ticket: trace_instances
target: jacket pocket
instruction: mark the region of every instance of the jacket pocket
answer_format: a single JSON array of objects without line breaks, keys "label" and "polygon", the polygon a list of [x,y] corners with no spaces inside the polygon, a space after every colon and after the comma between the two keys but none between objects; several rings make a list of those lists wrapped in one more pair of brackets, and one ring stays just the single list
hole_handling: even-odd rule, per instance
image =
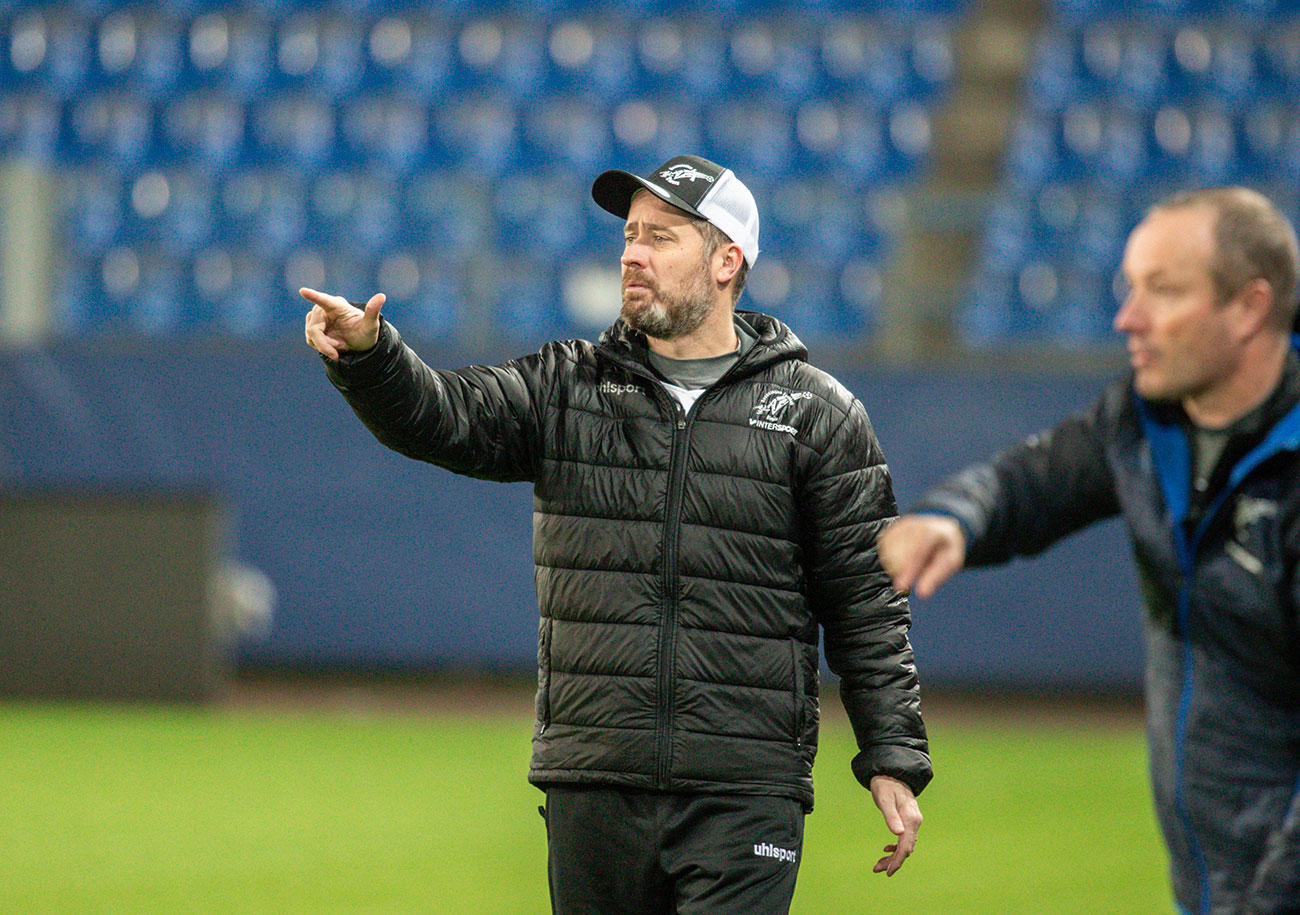
[{"label": "jacket pocket", "polygon": [[538,673],[538,684],[536,700],[536,712],[538,736],[544,735],[550,723],[551,711],[550,698],[551,676],[551,653],[553,621],[544,616],[539,623]]},{"label": "jacket pocket", "polygon": [[793,699],[794,706],[793,713],[793,732],[794,742],[797,747],[802,747],[805,721],[805,693],[806,689],[802,645],[798,639],[790,639],[792,667]]}]

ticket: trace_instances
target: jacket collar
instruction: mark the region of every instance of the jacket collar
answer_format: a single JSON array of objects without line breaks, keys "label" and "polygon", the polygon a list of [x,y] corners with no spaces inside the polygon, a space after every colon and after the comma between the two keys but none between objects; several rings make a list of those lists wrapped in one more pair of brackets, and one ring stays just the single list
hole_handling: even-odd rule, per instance
[{"label": "jacket collar", "polygon": [[[1187,517],[1190,506],[1191,452],[1186,431],[1179,419],[1179,412],[1165,404],[1147,401],[1133,390],[1133,396],[1166,502],[1172,516],[1179,521]],[[1300,403],[1297,403],[1275,421],[1260,443],[1239,459],[1229,474],[1227,489],[1234,489],[1252,470],[1271,457],[1285,451],[1300,451]],[[1300,351],[1300,334],[1292,338],[1293,348]]]},{"label": "jacket collar", "polygon": [[[757,341],[732,373],[747,374],[780,362],[789,360],[806,361],[808,353],[806,348],[794,333],[778,319],[758,312],[737,310],[736,314],[744,320],[757,335]],[[633,329],[621,317],[601,334],[596,353],[642,373],[650,372],[647,354],[648,346],[645,335]]]}]

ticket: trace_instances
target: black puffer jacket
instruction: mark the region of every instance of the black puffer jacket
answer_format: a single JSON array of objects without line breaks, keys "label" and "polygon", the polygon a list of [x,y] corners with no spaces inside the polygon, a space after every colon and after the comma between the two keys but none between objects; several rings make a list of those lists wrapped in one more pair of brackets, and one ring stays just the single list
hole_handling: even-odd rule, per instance
[{"label": "black puffer jacket", "polygon": [[599,347],[582,340],[547,344],[539,353],[498,366],[439,372],[425,366],[385,322],[376,348],[328,365],[330,379],[381,442],[402,453],[473,477],[535,484],[534,555],[540,612],[537,713],[530,778],[534,783],[601,783],[647,789],[782,795],[813,804],[811,772],[817,741],[819,627],[861,749],[852,768],[865,785],[874,774],[892,774],[920,792],[931,776],[908,630],[909,605],[891,589],[874,552],[875,533],[896,513],[890,477],[866,414],[847,389],[805,361],[806,349],[787,328],[767,316],[745,314],[760,337],[746,356],[685,415],[646,366],[644,338],[619,322],[602,336]]}]

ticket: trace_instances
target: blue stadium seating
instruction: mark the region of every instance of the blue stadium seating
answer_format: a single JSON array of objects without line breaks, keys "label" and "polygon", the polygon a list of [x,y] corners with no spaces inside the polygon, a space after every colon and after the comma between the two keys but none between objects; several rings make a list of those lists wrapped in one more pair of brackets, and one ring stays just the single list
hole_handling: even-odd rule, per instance
[{"label": "blue stadium seating", "polygon": [[[773,308],[807,318],[806,337],[857,340],[877,326],[878,278],[895,228],[871,215],[872,194],[913,181],[928,160],[930,113],[952,77],[952,26],[967,0],[862,3],[816,0],[795,11],[772,0],[726,0],[710,14],[671,0],[583,3],[572,0],[345,0],[324,6],[302,0],[174,0],[126,5],[99,0],[0,0],[0,154],[49,162],[60,179],[59,225],[67,243],[56,285],[61,333],[288,333],[302,318],[294,284],[306,278],[341,283],[361,296],[368,282],[411,296],[411,323],[436,334],[539,336],[590,329],[591,314],[560,305],[567,284],[593,260],[616,269],[618,221],[594,206],[587,191],[595,174],[609,166],[642,170],[686,149],[733,166],[764,200],[763,248],[790,280]],[[1260,118],[1249,147],[1256,156],[1285,157],[1288,145]],[[813,188],[812,204],[779,213],[771,205],[793,200],[805,184]],[[1283,52],[1283,71],[1293,81],[1300,68]]]},{"label": "blue stadium seating", "polygon": [[228,290],[223,290],[220,283],[213,283],[211,291],[200,294],[210,302],[217,326],[237,335],[255,337],[276,331],[270,320],[270,311],[275,303],[291,299],[293,292],[281,278],[276,264],[266,258],[256,249],[236,248],[230,254],[232,265],[232,281]]},{"label": "blue stadium seating", "polygon": [[158,158],[163,161],[186,163],[215,172],[227,170],[245,163],[248,140],[248,109],[238,98],[206,90],[193,90],[172,97],[155,108],[155,141]]},{"label": "blue stadium seating", "polygon": [[965,341],[978,346],[1026,342],[1090,346],[1114,341],[1110,320],[1117,305],[1111,286],[1127,234],[1148,205],[1176,188],[1244,183],[1270,193],[1294,214],[1294,180],[1300,176],[1300,110],[1296,76],[1300,69],[1300,3],[1290,0],[1231,3],[1208,0],[1148,0],[1124,11],[1097,0],[1054,0],[1052,18],[1038,39],[1026,81],[1026,106],[1013,131],[1004,165],[1001,194],[987,216],[971,290],[958,321]]},{"label": "blue stadium seating", "polygon": [[411,238],[418,239],[453,258],[468,259],[476,253],[492,248],[492,202],[487,179],[467,169],[430,170],[417,175],[407,183],[402,195],[406,231]]},{"label": "blue stadium seating", "polygon": [[451,333],[462,319],[462,310],[470,295],[465,261],[447,256],[443,251],[421,248],[413,251],[397,250],[388,253],[378,263],[365,290],[383,290],[396,301],[404,303],[403,324],[416,332],[440,336]]},{"label": "blue stadium seating", "polygon": [[608,104],[624,101],[643,91],[637,64],[634,26],[629,22],[576,16],[558,21],[550,26],[546,45],[548,62],[544,88],[547,93],[570,94],[594,93]]},{"label": "blue stadium seating", "polygon": [[572,326],[564,309],[561,277],[562,268],[553,261],[529,257],[503,257],[490,274],[484,277],[489,301],[493,301],[503,335],[531,341],[565,335]]}]

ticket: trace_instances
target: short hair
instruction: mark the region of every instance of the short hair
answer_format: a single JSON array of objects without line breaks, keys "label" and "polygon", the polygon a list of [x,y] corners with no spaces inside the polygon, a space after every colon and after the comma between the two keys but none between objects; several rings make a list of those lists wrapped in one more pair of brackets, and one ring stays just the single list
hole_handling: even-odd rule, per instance
[{"label": "short hair", "polygon": [[[699,231],[704,240],[704,256],[707,263],[720,247],[734,242],[724,232],[712,223],[704,219],[691,217],[691,221]],[[732,291],[732,301],[733,305],[738,301],[745,285],[748,269],[748,264],[742,257],[742,262],[733,280]]]},{"label": "short hair", "polygon": [[1240,186],[1230,186],[1184,191],[1168,196],[1151,208],[1150,213],[1200,206],[1209,207],[1216,215],[1214,229],[1215,251],[1210,269],[1220,303],[1225,303],[1254,279],[1263,279],[1269,283],[1274,296],[1273,319],[1279,327],[1290,329],[1296,317],[1297,305],[1297,284],[1300,273],[1300,248],[1294,228],[1266,196],[1252,189]]}]

